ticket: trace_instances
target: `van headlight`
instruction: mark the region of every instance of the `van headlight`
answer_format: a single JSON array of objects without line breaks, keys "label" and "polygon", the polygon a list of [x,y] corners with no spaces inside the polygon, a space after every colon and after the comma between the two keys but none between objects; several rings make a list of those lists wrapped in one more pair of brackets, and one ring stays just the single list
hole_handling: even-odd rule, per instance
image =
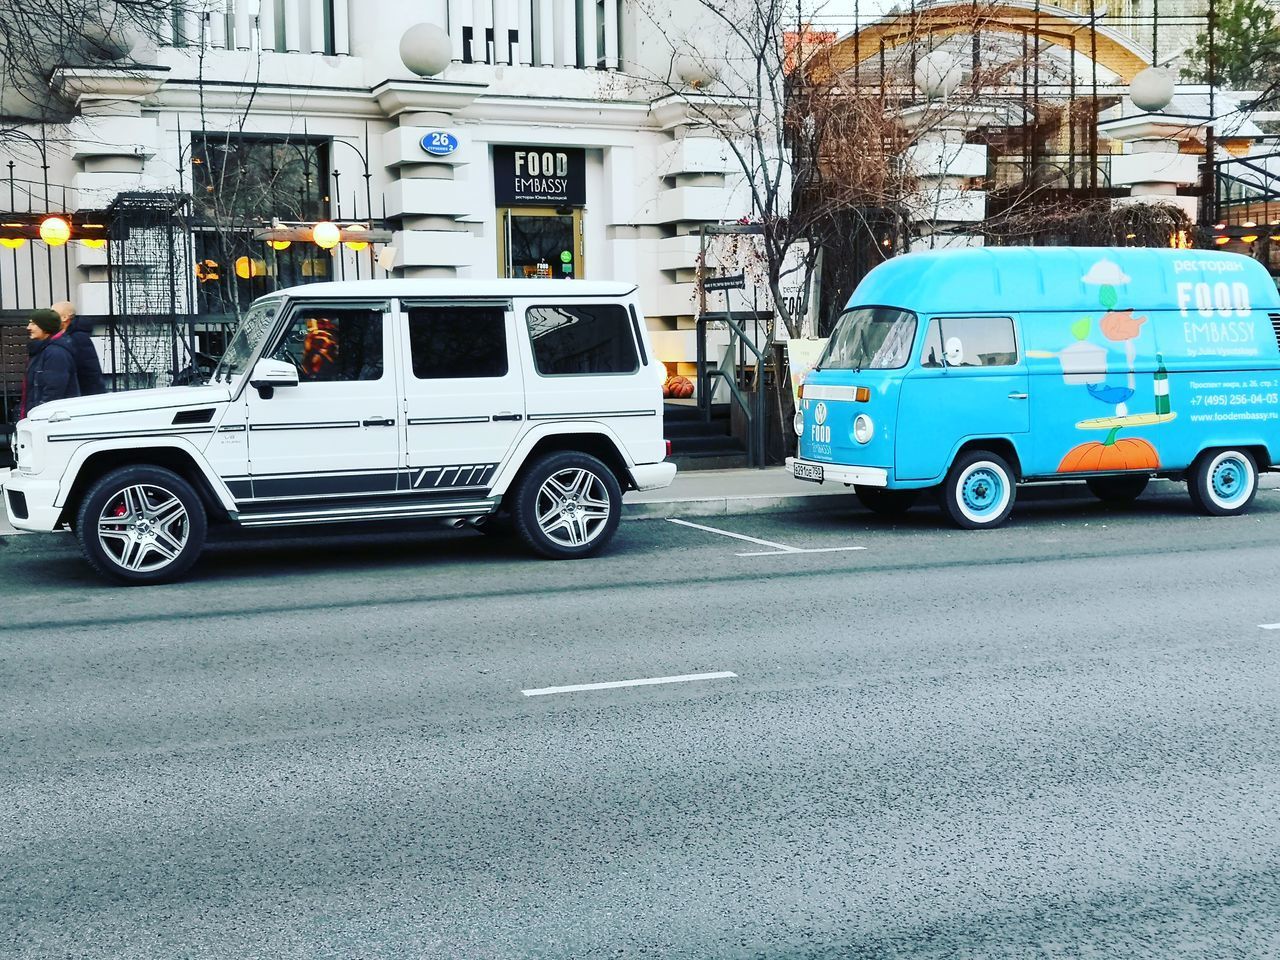
[{"label": "van headlight", "polygon": [[861,444],[865,444],[871,440],[874,434],[875,427],[871,418],[865,414],[860,414],[854,419],[853,431],[855,439]]},{"label": "van headlight", "polygon": [[804,419],[802,411],[797,410],[793,419],[793,428],[797,436],[802,436],[804,432]]}]

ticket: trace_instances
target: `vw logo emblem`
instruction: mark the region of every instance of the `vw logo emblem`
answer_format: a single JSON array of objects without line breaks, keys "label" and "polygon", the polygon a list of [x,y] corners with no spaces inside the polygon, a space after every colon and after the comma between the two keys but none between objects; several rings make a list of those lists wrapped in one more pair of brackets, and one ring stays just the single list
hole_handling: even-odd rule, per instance
[{"label": "vw logo emblem", "polygon": [[820,402],[816,405],[815,412],[815,419],[817,424],[820,425],[824,424],[827,418],[828,412],[826,404],[824,402]]}]

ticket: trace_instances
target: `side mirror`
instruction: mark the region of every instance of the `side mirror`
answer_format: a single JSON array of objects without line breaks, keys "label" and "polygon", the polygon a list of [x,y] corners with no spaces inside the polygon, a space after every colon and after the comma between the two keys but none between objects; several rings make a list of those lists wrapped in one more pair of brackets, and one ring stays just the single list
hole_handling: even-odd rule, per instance
[{"label": "side mirror", "polygon": [[260,390],[278,387],[290,387],[299,385],[299,377],[297,368],[290,363],[285,361],[264,358],[257,361],[253,369],[250,379],[250,385]]}]

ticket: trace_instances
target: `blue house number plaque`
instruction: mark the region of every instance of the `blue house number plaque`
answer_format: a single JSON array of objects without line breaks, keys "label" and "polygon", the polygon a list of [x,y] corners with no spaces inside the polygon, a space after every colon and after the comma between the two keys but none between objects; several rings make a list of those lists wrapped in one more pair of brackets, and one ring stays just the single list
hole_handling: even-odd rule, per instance
[{"label": "blue house number plaque", "polygon": [[421,145],[425,152],[437,156],[446,156],[454,152],[458,146],[458,139],[452,134],[445,131],[433,131],[424,135],[421,141]]}]

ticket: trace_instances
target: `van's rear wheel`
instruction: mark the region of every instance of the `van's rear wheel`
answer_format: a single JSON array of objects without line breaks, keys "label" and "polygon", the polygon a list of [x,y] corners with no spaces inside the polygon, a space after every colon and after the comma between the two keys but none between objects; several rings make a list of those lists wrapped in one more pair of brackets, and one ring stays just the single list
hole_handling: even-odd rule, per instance
[{"label": "van's rear wheel", "polygon": [[1258,474],[1254,459],[1247,451],[1231,449],[1205,451],[1196,460],[1188,477],[1188,487],[1192,501],[1201,512],[1208,515],[1223,516],[1239,514],[1246,510],[1256,495]]},{"label": "van's rear wheel", "polygon": [[131,466],[111,471],[92,485],[77,510],[76,534],[88,563],[101,574],[120,583],[135,585],[165,582],[180,578],[199,557],[207,533],[207,515],[199,496],[186,480],[166,468],[151,466]]},{"label": "van's rear wheel", "polygon": [[891,490],[875,487],[855,486],[854,491],[860,503],[872,512],[884,517],[901,517],[916,503],[920,495],[920,490]]},{"label": "van's rear wheel", "polygon": [[980,529],[998,527],[1010,515],[1015,499],[1015,480],[1013,472],[1006,461],[998,455],[987,451],[972,451],[959,457],[952,466],[942,487],[942,507],[949,518],[955,525],[964,529]]},{"label": "van's rear wheel", "polygon": [[548,455],[535,462],[522,477],[515,492],[512,516],[517,534],[534,552],[551,559],[570,559],[591,556],[603,548],[613,536],[620,520],[622,494],[618,480],[608,466],[594,456],[579,452],[562,452]]},{"label": "van's rear wheel", "polygon": [[1149,486],[1150,477],[1145,475],[1123,475],[1121,476],[1097,477],[1086,478],[1086,486],[1101,501],[1122,504],[1134,502]]}]

